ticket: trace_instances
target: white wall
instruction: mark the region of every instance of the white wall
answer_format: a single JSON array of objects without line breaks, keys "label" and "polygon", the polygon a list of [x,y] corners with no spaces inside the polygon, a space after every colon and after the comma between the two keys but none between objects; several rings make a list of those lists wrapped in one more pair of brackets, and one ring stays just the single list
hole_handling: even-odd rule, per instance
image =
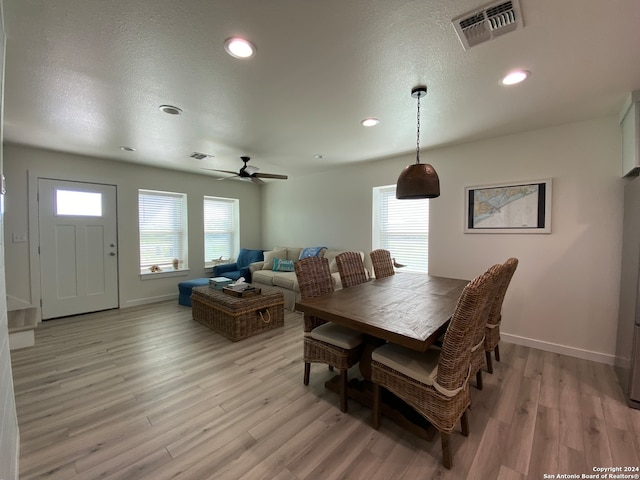
[{"label": "white wall", "polygon": [[[5,228],[5,252],[7,276],[7,293],[19,299],[35,305],[39,304],[39,290],[31,287],[30,269],[37,260],[37,255],[30,255],[30,247],[37,246],[37,232],[33,225],[37,225],[37,209],[29,211],[29,202],[33,202],[33,192],[28,192],[29,176],[112,184],[117,186],[119,257],[119,307],[125,307],[178,297],[177,283],[186,279],[210,276],[204,271],[203,195],[238,198],[240,202],[240,246],[248,248],[259,248],[261,244],[260,188],[248,183],[231,180],[219,181],[214,177],[153,168],[95,158],[67,154],[13,145],[4,145],[5,174],[7,182]],[[182,277],[155,277],[151,280],[141,280],[139,273],[138,228],[137,197],[139,188],[188,193],[189,239],[189,273]],[[28,233],[30,243],[12,243],[13,233]]]},{"label": "white wall", "polygon": [[[514,256],[521,260],[504,304],[502,331],[506,340],[612,364],[615,349],[620,270],[622,218],[621,136],[617,118],[611,117],[422,152],[422,161],[433,164],[440,177],[442,196],[431,201],[429,264],[433,275],[471,279],[493,264]],[[263,206],[263,248],[270,248],[276,245],[324,246],[371,251],[371,187],[395,183],[401,170],[406,164],[415,162],[415,156],[407,156],[333,169],[327,172],[270,184],[265,188]],[[545,179],[553,178],[552,234],[463,234],[465,186]]]},{"label": "white wall", "polygon": [[[0,242],[0,479],[18,479],[19,433],[16,411],[10,356],[6,294],[6,274],[4,256],[4,242]],[[0,141],[2,141],[3,133],[1,114],[3,110],[4,98],[4,77],[5,39],[3,19],[2,0],[0,0]],[[0,241],[4,226],[4,215],[0,210]],[[2,153],[0,150],[0,173],[3,173],[3,160]]]}]

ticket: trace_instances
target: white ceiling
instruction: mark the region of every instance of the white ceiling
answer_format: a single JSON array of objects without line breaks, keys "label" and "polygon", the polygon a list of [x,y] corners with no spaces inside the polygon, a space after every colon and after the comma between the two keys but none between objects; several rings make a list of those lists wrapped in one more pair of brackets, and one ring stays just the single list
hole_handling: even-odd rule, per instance
[{"label": "white ceiling", "polygon": [[[422,102],[422,149],[566,123],[598,116],[618,114],[629,92],[640,87],[640,0],[520,0],[524,28],[464,51],[451,23],[452,18],[487,4],[476,0],[140,0],[125,2],[111,0],[3,0],[7,40],[4,124],[5,141],[62,151],[210,174],[201,168],[240,169],[239,155],[249,155],[262,172],[292,175],[415,151],[416,102],[409,93],[414,85],[426,84],[430,90]],[[233,59],[222,48],[225,38],[243,35],[258,47],[254,59]],[[516,67],[532,71],[530,78],[520,86],[502,87],[499,78]],[[172,117],[158,110],[163,103],[179,106],[185,113]],[[359,122],[370,115],[382,121],[374,128],[363,128]],[[193,152],[212,154],[216,157],[199,161],[188,157]],[[136,152],[121,152],[121,145],[134,146]]]}]

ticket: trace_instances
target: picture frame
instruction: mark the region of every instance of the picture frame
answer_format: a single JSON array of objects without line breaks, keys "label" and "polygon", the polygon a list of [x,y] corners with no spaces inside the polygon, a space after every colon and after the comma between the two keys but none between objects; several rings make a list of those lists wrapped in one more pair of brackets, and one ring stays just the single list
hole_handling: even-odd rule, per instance
[{"label": "picture frame", "polygon": [[551,233],[552,179],[547,179],[529,181],[504,183],[480,186],[465,187],[465,203],[466,209],[464,233],[503,233],[528,234]]}]

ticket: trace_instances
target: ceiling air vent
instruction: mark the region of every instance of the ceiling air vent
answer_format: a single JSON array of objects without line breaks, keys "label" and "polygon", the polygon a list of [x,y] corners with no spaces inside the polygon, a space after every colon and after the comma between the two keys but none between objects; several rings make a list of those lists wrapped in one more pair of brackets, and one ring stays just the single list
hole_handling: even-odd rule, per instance
[{"label": "ceiling air vent", "polygon": [[207,158],[211,158],[215,156],[207,154],[196,152],[195,152],[190,155],[191,159],[192,158],[200,160]]},{"label": "ceiling air vent", "polygon": [[522,17],[519,2],[515,0],[493,3],[484,6],[479,9],[454,18],[452,22],[460,40],[465,50],[503,34],[510,32],[523,27]]}]

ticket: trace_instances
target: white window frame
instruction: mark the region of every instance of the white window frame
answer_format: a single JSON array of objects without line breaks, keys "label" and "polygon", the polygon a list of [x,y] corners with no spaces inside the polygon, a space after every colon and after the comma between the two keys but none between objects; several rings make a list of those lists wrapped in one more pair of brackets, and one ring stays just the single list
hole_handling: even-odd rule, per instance
[{"label": "white window frame", "polygon": [[[396,199],[396,185],[373,187],[372,249],[388,249],[399,264],[406,266],[401,270],[424,273],[428,273],[429,235],[429,199],[422,199],[400,200]],[[394,220],[390,221],[391,213]]]},{"label": "white window frame", "polygon": [[[224,260],[228,260],[232,258],[236,258],[239,252],[240,246],[239,217],[239,199],[209,196],[203,196],[203,219],[204,241],[204,252],[205,268],[210,268],[217,264],[220,257]],[[210,246],[207,240],[207,234],[225,234],[229,235],[229,239],[227,247],[219,251],[212,254],[208,253]],[[211,225],[215,222],[207,218],[207,206],[208,202],[212,206],[217,206],[227,209],[228,221],[221,224]]]},{"label": "white window frame", "polygon": [[[138,189],[139,261],[141,275],[152,275],[167,272],[184,271],[188,270],[188,235],[187,194],[172,192]],[[168,222],[162,223],[162,220],[170,220],[165,215],[163,219],[163,212],[159,209],[154,219],[155,225],[148,221],[144,226],[141,214],[143,196],[154,197],[173,203],[175,218],[173,223]],[[159,235],[173,237],[173,251],[168,255],[160,254],[154,258],[144,260],[143,255],[143,242],[142,238],[145,231],[149,233],[155,233]],[[161,272],[151,272],[150,267],[154,265],[160,266]],[[179,262],[176,269],[173,262],[174,258]],[[148,204],[148,208],[154,208],[153,204]]]}]

